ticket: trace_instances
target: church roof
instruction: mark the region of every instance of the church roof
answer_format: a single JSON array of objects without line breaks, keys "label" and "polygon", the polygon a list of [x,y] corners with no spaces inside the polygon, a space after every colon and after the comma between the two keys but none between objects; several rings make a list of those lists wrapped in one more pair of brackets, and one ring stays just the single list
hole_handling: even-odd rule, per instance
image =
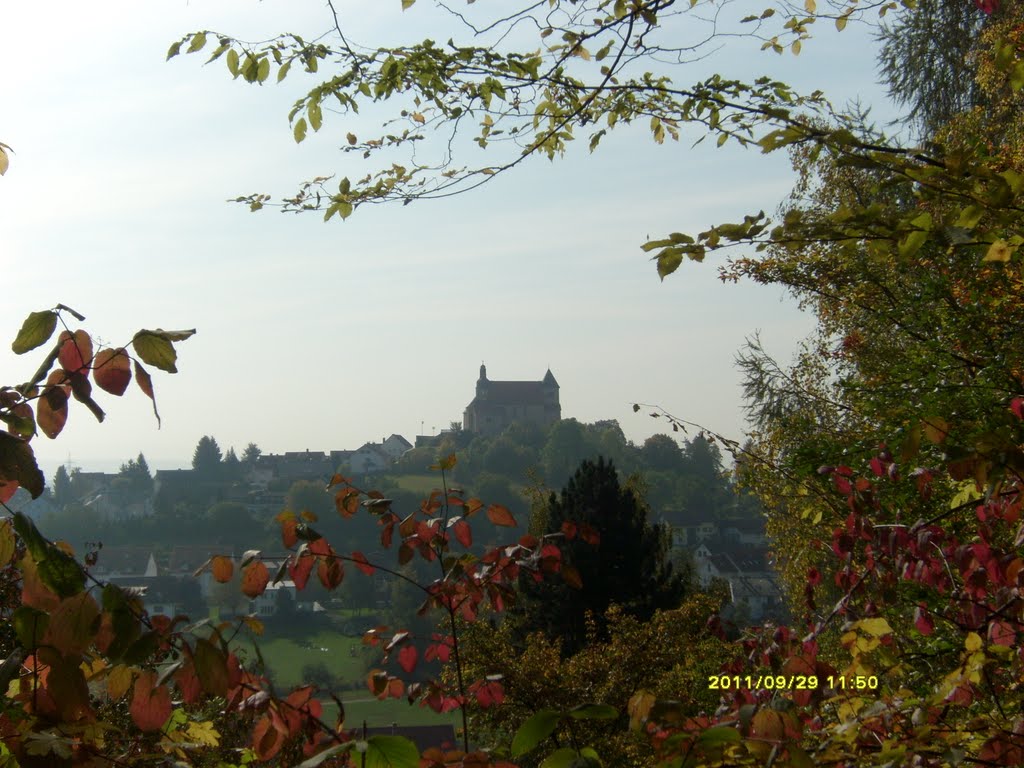
[{"label": "church roof", "polygon": [[485,398],[474,398],[473,403],[485,403],[497,405],[543,405],[545,392],[543,382],[535,381],[488,381]]}]

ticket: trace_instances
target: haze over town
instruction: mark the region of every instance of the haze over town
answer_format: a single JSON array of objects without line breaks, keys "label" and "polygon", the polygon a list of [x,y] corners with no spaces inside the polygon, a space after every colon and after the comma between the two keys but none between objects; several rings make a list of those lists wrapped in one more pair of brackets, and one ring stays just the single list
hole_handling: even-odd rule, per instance
[{"label": "haze over town", "polygon": [[[536,380],[551,368],[561,385],[563,415],[585,422],[617,418],[628,438],[638,443],[665,426],[630,407],[644,401],[738,438],[744,427],[734,354],[761,327],[766,349],[787,361],[813,322],[774,289],[720,283],[715,262],[688,265],[663,284],[639,245],[671,231],[699,231],[715,221],[776,206],[792,183],[786,160],[736,148],[690,147],[695,135],[657,145],[636,125],[610,135],[592,157],[582,145],[554,164],[536,159],[471,195],[401,207],[362,207],[344,224],[266,211],[255,215],[226,199],[258,190],[282,194],[317,173],[364,173],[362,161],[336,152],[341,136],[379,125],[380,115],[326,116],[324,131],[296,146],[285,116],[306,83],[301,78],[255,88],[232,80],[219,60],[205,68],[196,57],[165,62],[167,46],[189,30],[210,29],[261,40],[287,28],[313,37],[331,26],[321,2],[108,2],[67,7],[56,16],[45,6],[25,4],[6,12],[9,28],[47,30],[45,54],[32,34],[15,36],[0,51],[9,113],[1,139],[16,152],[0,190],[5,219],[5,276],[23,288],[7,295],[7,338],[27,313],[63,302],[88,316],[84,327],[111,344],[125,343],[138,328],[198,328],[197,336],[179,345],[179,375],[154,377],[162,430],[135,386],[99,425],[82,409],[71,408],[72,429],[52,443],[40,437],[35,449],[48,479],[60,462],[106,472],[142,450],[154,469],[188,466],[194,444],[205,433],[240,451],[250,440],[269,451],[351,449],[391,434],[433,434],[462,416],[482,361],[498,380]],[[823,28],[798,57],[761,52],[758,41],[730,44],[729,59],[712,55],[676,77],[695,80],[714,72],[762,70],[807,90],[822,87],[838,103],[858,97],[887,110],[872,72],[848,65],[869,41],[853,26],[842,35]],[[423,2],[404,16],[394,1],[341,3],[339,9],[354,38],[369,41],[394,28],[440,23],[439,11]],[[25,378],[36,365],[32,355],[17,359],[4,344],[0,359],[11,380]]]}]

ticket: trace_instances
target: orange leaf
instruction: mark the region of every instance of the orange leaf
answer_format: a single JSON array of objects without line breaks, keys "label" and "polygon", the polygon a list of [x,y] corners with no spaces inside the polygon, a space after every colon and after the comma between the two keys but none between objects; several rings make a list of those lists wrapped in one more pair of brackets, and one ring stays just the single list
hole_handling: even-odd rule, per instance
[{"label": "orange leaf", "polygon": [[68,374],[62,370],[52,371],[47,380],[47,385],[38,400],[37,407],[37,424],[44,434],[51,439],[55,439],[65,426],[68,414],[68,395],[70,388],[65,382]]},{"label": "orange leaf", "polygon": [[346,488],[335,494],[335,505],[337,510],[344,518],[348,519],[355,515],[359,508],[359,492],[351,488]]},{"label": "orange leaf", "polygon": [[94,380],[100,388],[116,396],[121,396],[126,390],[131,380],[131,366],[129,357],[123,348],[112,349],[106,348],[99,351],[93,360]]},{"label": "orange leaf", "polygon": [[242,586],[242,590],[245,595],[251,598],[256,598],[264,592],[269,581],[269,573],[267,567],[260,561],[254,561],[247,566],[243,571]]},{"label": "orange leaf", "polygon": [[230,581],[233,575],[234,566],[231,558],[222,555],[218,555],[211,558],[212,573],[215,580],[220,583],[226,583]]},{"label": "orange leaf", "polygon": [[151,670],[145,670],[140,673],[136,680],[130,710],[131,717],[137,726],[144,732],[159,731],[170,716],[172,710],[170,694],[166,686],[156,686],[157,674]]},{"label": "orange leaf", "polygon": [[516,522],[511,513],[505,506],[498,504],[490,504],[487,509],[487,518],[495,525],[505,527],[516,527]]}]

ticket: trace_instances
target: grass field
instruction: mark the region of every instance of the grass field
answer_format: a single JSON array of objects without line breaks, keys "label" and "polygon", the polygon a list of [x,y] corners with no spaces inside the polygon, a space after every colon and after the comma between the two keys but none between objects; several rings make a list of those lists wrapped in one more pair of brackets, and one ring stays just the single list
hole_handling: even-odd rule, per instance
[{"label": "grass field", "polygon": [[433,489],[441,487],[441,479],[439,474],[425,474],[421,475],[411,474],[406,474],[395,477],[395,479],[400,488],[426,496],[430,494]]},{"label": "grass field", "polygon": [[[359,683],[357,689],[338,692],[346,711],[346,724],[350,729],[362,725],[364,720],[368,726],[381,726],[396,723],[407,725],[422,725],[461,722],[456,713],[440,715],[417,704],[410,706],[405,699],[378,701],[372,697],[365,684],[366,670],[380,659],[380,649],[363,646],[360,638],[345,636],[329,630],[322,630],[300,640],[277,637],[257,638],[259,649],[272,674],[273,681],[277,689],[283,691],[303,683],[302,669],[306,664],[323,663],[338,681]],[[336,716],[336,706],[328,699],[324,699],[324,721],[333,722]],[[248,654],[254,654],[252,641],[238,638],[237,646]]]}]

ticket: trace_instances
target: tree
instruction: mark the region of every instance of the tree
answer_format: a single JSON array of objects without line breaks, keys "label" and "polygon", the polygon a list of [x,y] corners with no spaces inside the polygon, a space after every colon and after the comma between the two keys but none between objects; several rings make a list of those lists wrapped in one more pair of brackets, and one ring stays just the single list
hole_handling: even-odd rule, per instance
[{"label": "tree", "polygon": [[200,479],[206,481],[220,480],[222,467],[222,456],[220,448],[213,436],[203,436],[199,441],[194,451],[192,462],[192,468]]},{"label": "tree", "polygon": [[55,506],[62,507],[72,501],[73,497],[73,493],[71,480],[66,468],[64,465],[60,465],[55,473],[53,483],[53,494]]},{"label": "tree", "polygon": [[247,537],[251,542],[253,536],[253,529],[257,522],[253,517],[248,508],[242,503],[225,501],[216,503],[206,513],[207,529],[214,540],[226,544],[241,545]]},{"label": "tree", "polygon": [[246,447],[241,458],[242,463],[248,468],[253,468],[259,458],[262,454],[261,450],[254,442],[250,442]]},{"label": "tree", "polygon": [[235,482],[242,479],[243,467],[235,452],[233,447],[230,447],[225,455],[222,464],[222,472],[224,479],[230,482]]},{"label": "tree", "polygon": [[664,434],[656,434],[646,439],[640,451],[642,460],[647,468],[656,471],[680,471],[683,466],[683,453],[676,441]]},{"label": "tree", "polygon": [[545,534],[565,533],[565,564],[580,581],[574,586],[524,578],[521,582],[522,602],[517,621],[520,637],[539,630],[561,644],[563,654],[569,656],[584,647],[588,638],[588,613],[596,625],[600,636],[605,638],[605,615],[611,605],[619,605],[630,615],[647,620],[656,610],[676,608],[688,588],[667,560],[669,538],[667,530],[647,522],[645,506],[630,491],[621,487],[613,464],[599,457],[596,463],[584,460],[560,495],[551,494],[547,502]]}]

